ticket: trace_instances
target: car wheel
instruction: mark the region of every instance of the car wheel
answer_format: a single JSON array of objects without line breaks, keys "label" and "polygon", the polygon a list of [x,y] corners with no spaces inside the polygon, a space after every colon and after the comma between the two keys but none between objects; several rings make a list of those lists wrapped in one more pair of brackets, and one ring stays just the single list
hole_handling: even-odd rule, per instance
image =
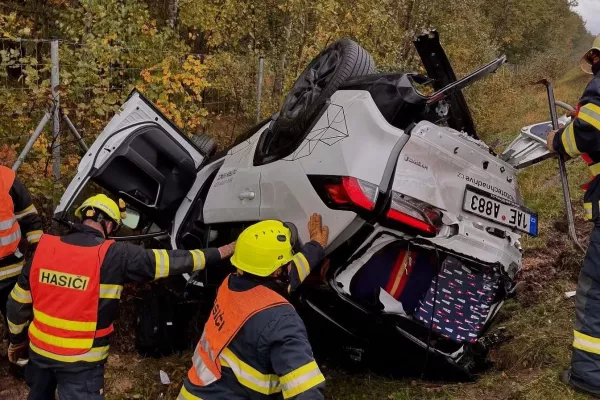
[{"label": "car wheel", "polygon": [[342,39],[333,43],[313,59],[296,81],[286,98],[281,109],[279,117],[274,121],[273,130],[276,136],[294,138],[304,133],[319,113],[323,105],[334,93],[344,81],[349,78],[375,73],[375,64],[371,55],[355,42],[349,39]]},{"label": "car wheel", "polygon": [[205,157],[209,157],[213,155],[216,151],[217,147],[216,141],[211,137],[205,134],[199,134],[191,136],[191,141]]}]

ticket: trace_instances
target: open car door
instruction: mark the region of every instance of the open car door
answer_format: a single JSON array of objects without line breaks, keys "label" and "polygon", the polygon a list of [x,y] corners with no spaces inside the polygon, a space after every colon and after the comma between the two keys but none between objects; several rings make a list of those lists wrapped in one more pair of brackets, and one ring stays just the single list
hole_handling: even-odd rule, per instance
[{"label": "open car door", "polygon": [[135,90],[93,144],[80,162],[77,174],[71,182],[62,197],[54,215],[56,220],[66,220],[77,198],[87,183],[91,181],[123,200],[146,216],[163,231],[169,229],[177,210],[194,183],[197,172],[205,157],[198,148],[149,101]]}]

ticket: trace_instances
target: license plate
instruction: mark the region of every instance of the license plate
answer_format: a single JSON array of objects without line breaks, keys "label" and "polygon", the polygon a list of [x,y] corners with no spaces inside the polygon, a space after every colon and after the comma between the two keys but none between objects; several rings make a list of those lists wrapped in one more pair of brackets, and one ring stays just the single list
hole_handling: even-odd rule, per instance
[{"label": "license plate", "polygon": [[537,213],[533,211],[508,200],[467,184],[463,205],[463,210],[494,222],[517,229],[533,236],[538,236],[538,217]]}]

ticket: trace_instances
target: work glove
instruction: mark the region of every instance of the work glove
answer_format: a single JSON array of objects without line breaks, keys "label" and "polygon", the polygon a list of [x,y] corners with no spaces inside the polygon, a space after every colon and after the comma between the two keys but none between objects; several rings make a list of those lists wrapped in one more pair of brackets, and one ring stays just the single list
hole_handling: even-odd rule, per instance
[{"label": "work glove", "polygon": [[235,248],[236,242],[233,242],[229,244],[218,248],[219,251],[221,256],[221,260],[229,257],[233,255]]},{"label": "work glove", "polygon": [[329,230],[328,226],[322,226],[322,218],[320,214],[314,213],[310,218],[308,224],[308,228],[310,240],[318,243],[324,248],[326,247],[328,242]]},{"label": "work glove", "polygon": [[26,358],[26,355],[28,346],[28,342],[27,340],[21,343],[17,344],[11,343],[8,348],[8,358],[10,362],[16,364],[19,359]]}]

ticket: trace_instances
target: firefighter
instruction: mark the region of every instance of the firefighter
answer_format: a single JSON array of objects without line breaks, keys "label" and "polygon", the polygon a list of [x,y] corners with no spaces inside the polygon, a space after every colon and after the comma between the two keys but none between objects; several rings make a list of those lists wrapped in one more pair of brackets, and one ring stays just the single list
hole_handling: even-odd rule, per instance
[{"label": "firefighter", "polygon": [[[8,326],[6,306],[9,295],[16,283],[24,264],[24,256],[19,250],[19,244],[23,234],[29,243],[29,250],[33,251],[42,234],[42,222],[26,188],[11,169],[0,165],[0,285],[0,310],[5,321],[5,326]],[[8,337],[8,329],[6,333]]]},{"label": "firefighter", "polygon": [[325,379],[314,360],[304,324],[293,307],[288,301],[288,293],[298,287],[322,258],[328,238],[328,227],[322,227],[321,217],[315,213],[309,220],[310,241],[294,254],[297,233],[294,225],[270,220],[261,222],[249,227],[239,236],[231,263],[237,268],[237,272],[228,276],[219,289],[214,305],[192,359],[193,363],[177,400],[218,400],[268,399],[279,398],[303,400],[308,399],[322,399]]},{"label": "firefighter", "polygon": [[[61,400],[104,399],[104,366],[109,353],[109,339],[114,330],[113,325],[124,283],[149,281],[199,270],[232,254],[234,245],[202,250],[151,250],[127,243],[106,239],[121,223],[123,209],[105,195],[100,194],[87,199],[74,213],[81,221],[65,236],[42,235],[33,259],[28,260],[10,296],[8,304],[8,317],[11,328],[9,358],[13,362],[17,362],[29,348],[29,361],[25,373],[25,379],[30,389],[28,400],[53,400],[56,389]],[[29,345],[27,339],[26,326],[28,329]]]},{"label": "firefighter", "polygon": [[585,89],[575,113],[570,114],[574,119],[569,125],[549,134],[547,140],[549,149],[566,157],[576,157],[580,155],[588,164],[593,178],[585,187],[584,204],[587,220],[594,222],[595,226],[592,232],[588,249],[579,276],[575,302],[576,306],[576,320],[575,320],[571,367],[561,375],[562,380],[577,390],[600,397],[600,192],[600,36],[598,36],[589,52],[582,58],[581,65],[584,71],[595,76]]}]

